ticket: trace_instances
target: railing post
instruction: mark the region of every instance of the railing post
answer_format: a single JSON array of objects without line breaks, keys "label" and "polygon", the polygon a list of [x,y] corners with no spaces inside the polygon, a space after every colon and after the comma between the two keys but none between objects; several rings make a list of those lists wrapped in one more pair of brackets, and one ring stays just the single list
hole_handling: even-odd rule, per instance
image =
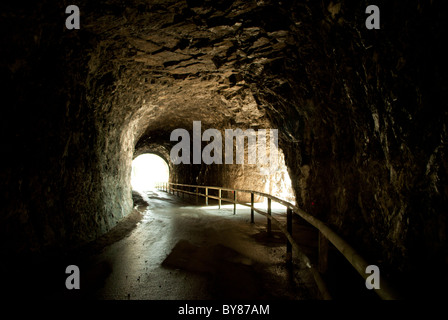
[{"label": "railing post", "polygon": [[[287,208],[287,231],[292,237],[292,210],[291,208]],[[287,250],[286,257],[287,263],[291,263],[292,261],[292,244],[287,239]]]},{"label": "railing post", "polygon": [[198,204],[199,190],[198,192],[199,188],[197,186],[196,189],[196,204]]},{"label": "railing post", "polygon": [[[267,219],[267,231],[268,235],[271,235],[271,221],[268,217]],[[267,201],[268,206],[267,213],[270,217],[271,215],[271,200],[272,199],[268,198],[268,203]]]},{"label": "railing post", "polygon": [[208,206],[208,189],[206,186],[205,191],[205,205]]},{"label": "railing post", "polygon": [[236,206],[237,196],[237,192],[236,190],[232,191],[234,192],[234,198],[233,196],[234,200],[233,198],[234,202],[234,216],[236,213]]},{"label": "railing post", "polygon": [[318,235],[318,271],[323,274],[327,272],[328,266],[328,251],[329,245],[328,240],[319,230]]},{"label": "railing post", "polygon": [[218,204],[220,210],[221,208],[221,189],[218,189],[218,196],[219,200],[218,198]]},{"label": "railing post", "polygon": [[254,194],[255,193],[251,192],[251,223],[254,223]]}]

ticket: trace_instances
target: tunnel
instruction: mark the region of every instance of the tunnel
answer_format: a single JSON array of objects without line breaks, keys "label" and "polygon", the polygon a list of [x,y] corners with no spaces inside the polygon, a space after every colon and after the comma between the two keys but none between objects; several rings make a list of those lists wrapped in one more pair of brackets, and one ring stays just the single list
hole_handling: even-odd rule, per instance
[{"label": "tunnel", "polygon": [[[428,299],[446,297],[448,249],[447,79],[444,45],[448,29],[441,1],[375,1],[381,12],[381,29],[366,29],[368,1],[181,0],[75,1],[80,11],[80,29],[69,29],[65,26],[67,2],[45,0],[28,5],[11,0],[0,4],[2,111],[1,121],[2,141],[0,238],[2,274],[11,274],[4,284],[18,295],[82,298],[85,291],[65,289],[65,267],[78,264],[95,289],[107,287],[124,265],[95,260],[99,254],[138,235],[156,240],[172,234],[177,240],[152,249],[150,258],[172,263],[171,273],[184,268],[187,281],[201,276],[187,268],[206,272],[211,264],[218,274],[251,285],[258,280],[254,259],[245,257],[245,248],[217,242],[215,233],[195,242],[195,236],[179,238],[189,225],[198,233],[232,226],[252,239],[258,250],[272,251],[260,226],[258,236],[243,208],[233,217],[232,204],[208,212],[203,198],[151,186],[139,192],[132,182],[138,174],[132,170],[137,158],[150,154],[162,160],[167,176],[156,182],[254,191],[282,199],[322,222],[353,247],[361,256],[375,264],[405,299]],[[226,130],[262,133],[277,130],[278,164],[273,171],[266,165],[250,164],[249,138],[244,139],[243,163],[224,163]],[[330,243],[329,268],[323,276],[335,297],[376,299],[375,294],[365,288],[363,279],[343,270],[352,268]],[[300,287],[296,297],[283,286],[267,285],[272,295],[230,290],[221,278],[216,285],[229,295],[201,295],[172,288],[181,299],[222,298],[278,298],[322,299],[314,287],[305,293]],[[157,294],[148,296],[126,292],[125,279],[116,299],[171,299],[158,280],[167,276],[159,269],[158,278],[148,275],[145,281]],[[172,136],[177,128],[189,134],[189,154],[175,153],[190,161],[174,164],[173,150],[181,138]],[[297,217],[292,222],[307,232],[314,243],[319,238],[315,230]],[[361,295],[338,292],[338,288],[359,280]],[[220,136],[223,144],[207,154],[217,161],[207,164],[203,156]],[[146,235],[139,228],[160,223],[160,229],[150,229]],[[216,290],[199,281],[197,291]],[[178,218],[163,216],[169,205]],[[115,258],[124,264],[131,249]],[[238,200],[250,204],[250,194],[242,194]],[[255,202],[263,208],[267,199],[257,196]],[[233,262],[215,263],[225,255]],[[233,268],[239,267],[230,275],[223,265]],[[129,260],[129,265],[138,266],[141,260]],[[194,161],[197,149],[203,160]],[[209,207],[217,207],[217,200],[210,200]],[[257,151],[265,141],[256,140]],[[40,295],[39,287],[49,291]],[[178,251],[177,261],[171,254]],[[276,254],[284,254],[280,246]]]}]

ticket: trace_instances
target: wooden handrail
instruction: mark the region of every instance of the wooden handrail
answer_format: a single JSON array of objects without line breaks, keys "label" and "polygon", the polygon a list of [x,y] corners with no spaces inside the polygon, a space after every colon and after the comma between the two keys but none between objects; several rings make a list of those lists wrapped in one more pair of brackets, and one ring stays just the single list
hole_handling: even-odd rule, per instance
[{"label": "wooden handrail", "polygon": [[[266,198],[281,204],[306,221],[322,233],[321,234],[333,244],[336,248],[350,263],[361,276],[366,280],[368,276],[366,269],[368,265],[367,261],[351,246],[323,222],[294,205],[289,202],[269,194],[253,190],[235,189],[212,186],[204,186],[183,184],[171,183],[166,182],[157,185],[167,191],[171,190],[205,197],[219,200],[219,204],[223,200],[234,204],[234,212],[235,214],[237,204],[251,207],[251,211],[254,211],[267,217],[268,221],[274,222],[285,235],[293,250],[302,260],[311,271],[314,277],[320,291],[324,299],[332,299],[319,273],[313,265],[308,257],[304,254],[299,245],[295,242],[290,233],[285,226],[271,215],[261,210],[254,208],[253,203],[253,195],[258,195]],[[391,300],[400,299],[401,297],[389,283],[386,279],[381,278],[380,283],[380,288],[374,290],[383,300]],[[236,200],[236,193],[247,193],[251,194],[251,204],[243,203]],[[222,198],[221,191],[225,191],[234,192],[234,199]],[[181,189],[172,188],[171,186],[190,187],[196,188],[196,192],[192,192]],[[208,189],[215,190],[219,190],[219,197],[208,195]],[[205,194],[199,193],[200,187],[206,190]]]}]

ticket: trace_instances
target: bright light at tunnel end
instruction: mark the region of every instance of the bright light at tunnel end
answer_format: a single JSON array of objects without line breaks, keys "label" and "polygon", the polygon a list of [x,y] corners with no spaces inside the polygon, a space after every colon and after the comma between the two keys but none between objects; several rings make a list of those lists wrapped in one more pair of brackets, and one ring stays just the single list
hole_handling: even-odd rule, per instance
[{"label": "bright light at tunnel end", "polygon": [[163,182],[168,182],[169,178],[169,168],[166,162],[160,157],[154,154],[142,154],[134,159],[132,163],[131,185],[133,190],[144,191],[149,190],[155,187],[156,183]]}]

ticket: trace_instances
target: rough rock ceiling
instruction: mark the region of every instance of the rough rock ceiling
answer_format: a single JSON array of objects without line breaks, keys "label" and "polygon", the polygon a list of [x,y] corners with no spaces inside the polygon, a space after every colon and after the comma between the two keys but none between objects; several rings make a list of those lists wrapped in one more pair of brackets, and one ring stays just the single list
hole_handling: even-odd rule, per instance
[{"label": "rough rock ceiling", "polygon": [[[288,31],[276,29],[286,23],[270,24],[269,17],[273,7],[265,5],[263,1],[142,1],[120,8],[117,2],[106,2],[99,8],[90,8],[88,3],[83,27],[99,42],[90,61],[90,71],[105,86],[117,85],[117,89],[134,95],[146,111],[139,109],[141,117],[137,136],[149,137],[155,132],[167,132],[177,128],[190,128],[193,120],[200,120],[205,127],[254,127],[269,127],[264,112],[257,104],[251,92],[251,84],[245,80],[261,75],[264,65],[281,58],[288,41]],[[268,20],[260,23],[260,17],[266,16]],[[107,67],[104,61],[107,56]]]}]

